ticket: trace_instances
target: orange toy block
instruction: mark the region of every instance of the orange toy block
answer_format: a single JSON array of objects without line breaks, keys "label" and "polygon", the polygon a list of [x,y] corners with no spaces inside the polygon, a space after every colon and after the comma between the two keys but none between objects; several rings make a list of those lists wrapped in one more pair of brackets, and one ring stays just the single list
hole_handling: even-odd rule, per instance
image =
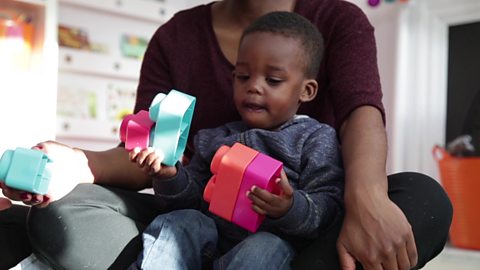
[{"label": "orange toy block", "polygon": [[235,143],[232,147],[223,146],[218,149],[211,163],[211,170],[214,175],[210,179],[204,191],[203,198],[210,203],[209,207],[209,211],[229,221],[231,221],[241,183],[246,169],[255,157],[257,156],[258,152],[239,143]]}]

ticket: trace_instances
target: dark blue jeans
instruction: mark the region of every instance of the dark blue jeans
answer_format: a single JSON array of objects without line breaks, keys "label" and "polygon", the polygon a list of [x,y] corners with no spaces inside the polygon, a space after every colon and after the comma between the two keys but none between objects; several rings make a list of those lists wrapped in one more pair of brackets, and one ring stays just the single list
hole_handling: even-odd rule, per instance
[{"label": "dark blue jeans", "polygon": [[247,237],[221,257],[217,257],[218,252],[217,243],[224,240],[218,237],[217,227],[213,219],[196,210],[190,209],[173,211],[156,217],[143,233],[143,249],[135,263],[129,270],[142,269],[169,269],[173,270],[188,269],[202,269],[202,265],[213,262],[214,269],[270,269],[274,270],[285,269],[291,269],[290,265],[295,253],[290,245],[286,241],[275,235],[267,232],[258,232]]}]

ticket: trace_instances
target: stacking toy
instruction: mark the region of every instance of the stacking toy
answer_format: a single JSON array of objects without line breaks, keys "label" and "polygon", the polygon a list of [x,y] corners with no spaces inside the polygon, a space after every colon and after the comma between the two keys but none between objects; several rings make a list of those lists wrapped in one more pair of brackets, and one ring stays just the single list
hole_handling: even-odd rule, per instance
[{"label": "stacking toy", "polygon": [[136,147],[143,149],[147,148],[149,146],[150,138],[150,134],[152,127],[155,123],[150,119],[148,111],[142,110],[135,114],[130,114],[124,117],[120,127],[120,138],[122,142],[125,142],[125,149],[130,151]]},{"label": "stacking toy", "polygon": [[47,193],[51,175],[48,166],[52,161],[47,155],[40,151],[18,147],[14,150],[8,150],[4,152],[0,160],[0,181],[3,181],[8,187],[43,195]]},{"label": "stacking toy", "polygon": [[196,98],[173,89],[167,95],[160,93],[156,95],[151,104],[148,112],[143,110],[135,114],[127,115],[123,120],[120,127],[120,140],[125,143],[125,148],[130,151],[136,147],[138,147],[143,150],[150,146],[154,148],[162,150],[165,156],[162,163],[172,167],[179,160],[185,149],[194,109]]},{"label": "stacking toy", "polygon": [[283,166],[281,162],[244,145],[236,142],[232,147],[222,146],[218,149],[213,158],[211,164],[211,171],[213,175],[208,182],[203,194],[204,200],[210,203],[209,207],[209,211],[250,231],[255,232],[266,217],[257,213],[252,209],[252,202],[246,195],[253,185],[266,190],[274,194],[280,195],[281,191],[275,182],[275,179],[279,178]]}]

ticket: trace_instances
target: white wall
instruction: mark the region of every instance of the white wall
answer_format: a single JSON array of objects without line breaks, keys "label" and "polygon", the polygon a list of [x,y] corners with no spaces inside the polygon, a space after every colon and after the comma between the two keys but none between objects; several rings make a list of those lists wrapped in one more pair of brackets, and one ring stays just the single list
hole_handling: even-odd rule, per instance
[{"label": "white wall", "polygon": [[[57,0],[41,1],[31,0],[33,1],[2,0],[3,7],[11,7],[15,6],[21,10],[33,15],[33,22],[35,28],[31,53],[25,53],[24,43],[19,40],[13,41],[4,39],[0,40],[0,156],[5,150],[19,147],[30,147],[41,141],[55,138],[56,91],[57,61],[56,57],[58,48],[56,40],[57,36],[56,23]],[[19,49],[22,55],[30,55],[28,65],[18,67]]]},{"label": "white wall", "polygon": [[[447,56],[448,25],[464,23],[480,20],[480,0],[411,0],[407,3],[383,3],[375,8],[368,6],[366,0],[350,0],[364,10],[376,30],[379,68],[384,95],[384,102],[387,113],[387,130],[389,138],[388,172],[407,171],[419,171],[437,177],[437,169],[431,153],[432,146],[443,143],[445,135]],[[52,134],[42,135],[39,127],[26,126],[22,129],[7,138],[5,134],[1,135],[3,143],[0,147],[5,146],[5,141],[9,140],[16,145],[30,142],[22,137],[32,137],[36,141],[50,138]],[[174,6],[187,8],[196,5],[210,2],[210,0],[178,0]],[[117,143],[105,142],[91,142],[85,141],[80,144],[72,142],[76,145],[97,148],[105,148]],[[2,118],[4,122],[15,109],[5,109],[2,105]],[[55,106],[47,102],[45,111],[50,111]],[[2,89],[1,100],[4,101],[8,98]],[[43,138],[29,135],[32,130]]]},{"label": "white wall", "polygon": [[366,1],[358,0],[352,0],[364,10],[376,29],[376,34],[380,72],[384,94],[384,101],[387,112],[387,129],[389,137],[389,153],[388,168],[389,172],[407,171],[416,171],[425,173],[438,179],[437,165],[433,158],[432,149],[435,144],[442,145],[445,140],[446,124],[448,37],[448,26],[480,21],[480,0],[411,0],[407,3],[398,2],[394,4],[382,3],[378,8],[372,8],[366,5]]}]

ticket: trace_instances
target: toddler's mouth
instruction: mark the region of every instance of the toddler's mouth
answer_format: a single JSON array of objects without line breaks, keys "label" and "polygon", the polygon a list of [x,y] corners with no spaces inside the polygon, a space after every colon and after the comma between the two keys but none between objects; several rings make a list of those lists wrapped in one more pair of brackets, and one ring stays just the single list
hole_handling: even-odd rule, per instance
[{"label": "toddler's mouth", "polygon": [[256,112],[261,111],[267,110],[266,109],[266,107],[258,104],[256,103],[244,103],[244,106],[247,110]]}]

